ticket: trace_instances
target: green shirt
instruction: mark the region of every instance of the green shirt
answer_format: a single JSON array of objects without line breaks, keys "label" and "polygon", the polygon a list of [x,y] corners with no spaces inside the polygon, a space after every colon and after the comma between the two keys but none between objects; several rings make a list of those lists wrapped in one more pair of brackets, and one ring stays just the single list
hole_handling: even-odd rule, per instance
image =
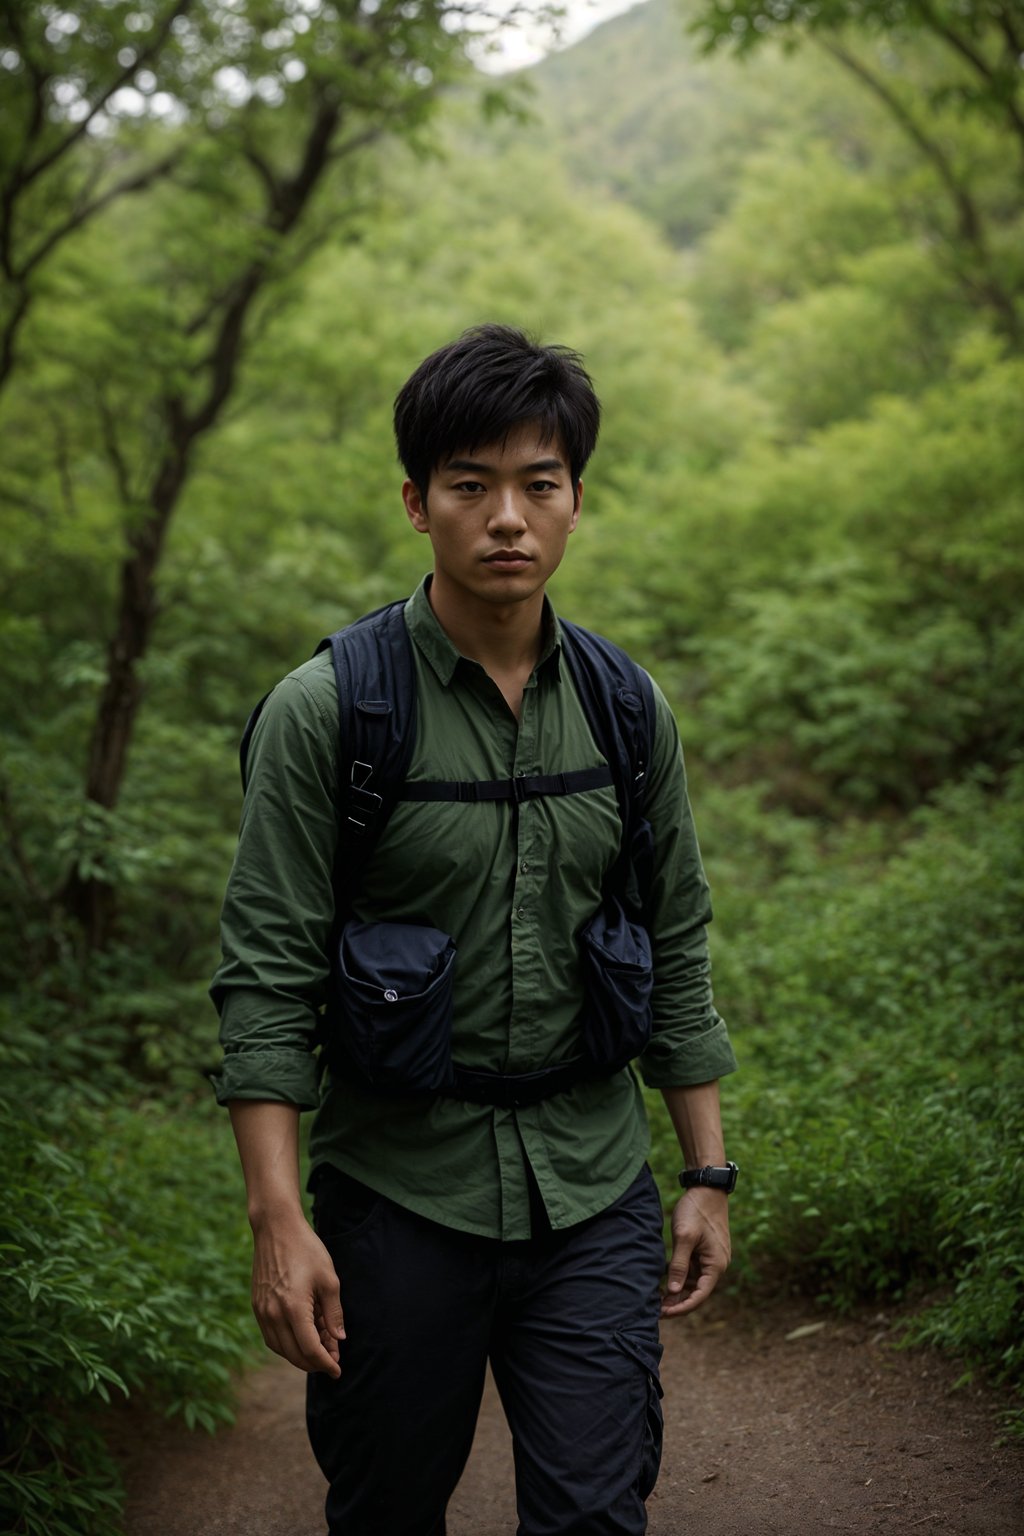
[{"label": "green shirt", "polygon": [[[317,1108],[310,1141],[312,1163],[331,1163],[402,1205],[453,1228],[505,1240],[529,1236],[528,1161],[553,1228],[565,1228],[607,1207],[633,1180],[649,1147],[641,1089],[629,1068],[521,1109],[499,1109],[458,1100],[385,1097],[341,1075],[319,1077],[309,1044],[328,985],[327,945],[333,917],[331,875],[337,837],[338,709],[330,654],[324,652],[282,680],[265,705],[250,746],[248,785],[238,847],[222,914],[223,959],[214,980],[225,1058],[216,1080],[218,1100],[269,1099]],[[574,936],[600,905],[603,878],[622,836],[614,787],[519,803],[399,802],[369,860],[354,907],[359,919],[428,923],[456,941],[453,1056],[465,1066],[508,1072],[532,1071],[578,1054],[582,975]],[[594,767],[603,762],[561,655],[560,630],[549,608],[542,655],[525,688],[519,723],[483,667],[458,653],[432,614],[425,582],[406,604],[418,688],[418,730],[408,780],[483,780]],[[649,1086],[687,1085],[715,1079],[735,1066],[725,1027],[712,1005],[705,928],[711,910],[687,797],[681,749],[670,708],[656,688],[656,726],[645,807],[656,840],[651,934],[655,965],[653,1038],[639,1065]]]}]

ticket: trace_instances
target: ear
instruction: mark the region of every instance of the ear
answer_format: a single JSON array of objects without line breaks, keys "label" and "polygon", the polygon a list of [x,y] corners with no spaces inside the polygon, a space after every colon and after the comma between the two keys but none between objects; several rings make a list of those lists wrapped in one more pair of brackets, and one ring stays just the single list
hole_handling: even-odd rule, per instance
[{"label": "ear", "polygon": [[574,503],[569,532],[573,532],[578,524],[581,512],[584,490],[583,480],[579,480],[576,485],[574,496]]},{"label": "ear", "polygon": [[402,486],[402,496],[409,521],[417,532],[424,533],[428,532],[429,526],[425,499],[417,486],[412,480],[406,479]]}]

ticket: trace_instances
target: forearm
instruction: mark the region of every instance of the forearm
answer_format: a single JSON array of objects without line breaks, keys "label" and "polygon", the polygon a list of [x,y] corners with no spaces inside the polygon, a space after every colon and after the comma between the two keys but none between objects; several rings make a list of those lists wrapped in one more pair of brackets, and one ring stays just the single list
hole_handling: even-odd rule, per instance
[{"label": "forearm", "polygon": [[[662,1307],[662,1317],[682,1315],[701,1305],[710,1295],[729,1262],[730,1248],[726,1192],[712,1188],[688,1189],[675,1206],[672,1219],[673,1249]],[[663,1088],[663,1095],[678,1137],[685,1167],[721,1166],[725,1160],[717,1079],[692,1086]]]},{"label": "forearm", "polygon": [[299,1174],[298,1141],[299,1110],[291,1104],[260,1100],[233,1100],[228,1107],[246,1183],[249,1220],[254,1230],[264,1224],[299,1215],[303,1219]]},{"label": "forearm", "polygon": [[339,1375],[339,1341],[345,1337],[338,1278],[329,1254],[309,1226],[302,1205],[299,1180],[298,1139],[298,1108],[274,1101],[233,1100],[229,1108],[247,1188],[249,1217],[254,1237],[252,1305],[267,1345],[302,1370]]},{"label": "forearm", "polygon": [[682,1087],[666,1087],[661,1090],[678,1138],[685,1167],[721,1166],[726,1161],[720,1109],[718,1080]]}]

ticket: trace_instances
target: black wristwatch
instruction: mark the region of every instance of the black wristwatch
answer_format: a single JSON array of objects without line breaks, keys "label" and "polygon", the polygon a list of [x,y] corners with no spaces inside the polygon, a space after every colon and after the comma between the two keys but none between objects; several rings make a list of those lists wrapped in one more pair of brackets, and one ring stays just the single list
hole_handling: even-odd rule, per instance
[{"label": "black wristwatch", "polygon": [[679,1174],[679,1183],[685,1189],[696,1187],[708,1187],[721,1190],[727,1194],[732,1193],[736,1186],[738,1171],[738,1164],[729,1161],[725,1166],[707,1166],[697,1169],[686,1169]]}]

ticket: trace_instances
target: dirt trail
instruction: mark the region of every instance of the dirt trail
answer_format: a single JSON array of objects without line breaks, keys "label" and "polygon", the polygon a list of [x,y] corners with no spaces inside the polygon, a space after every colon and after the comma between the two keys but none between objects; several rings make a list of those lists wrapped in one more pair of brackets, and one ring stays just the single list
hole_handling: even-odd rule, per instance
[{"label": "dirt trail", "polygon": [[[659,1486],[650,1502],[650,1536],[816,1536],[828,1532],[873,1536],[953,1533],[964,1536],[1024,1536],[1024,1446],[995,1447],[997,1399],[977,1389],[951,1391],[957,1368],[929,1352],[897,1353],[886,1318],[866,1313],[853,1320],[824,1319],[810,1308],[776,1307],[757,1314],[714,1300],[701,1315],[665,1328],[666,1454]],[[284,1362],[272,1361],[246,1381],[237,1425],[212,1439],[124,1413],[116,1431],[128,1484],[127,1536],[323,1536],[322,1482],[306,1444],[303,1425],[303,1378]],[[510,1441],[493,1387],[489,1382],[472,1457],[449,1509],[449,1536],[516,1536]]]}]

